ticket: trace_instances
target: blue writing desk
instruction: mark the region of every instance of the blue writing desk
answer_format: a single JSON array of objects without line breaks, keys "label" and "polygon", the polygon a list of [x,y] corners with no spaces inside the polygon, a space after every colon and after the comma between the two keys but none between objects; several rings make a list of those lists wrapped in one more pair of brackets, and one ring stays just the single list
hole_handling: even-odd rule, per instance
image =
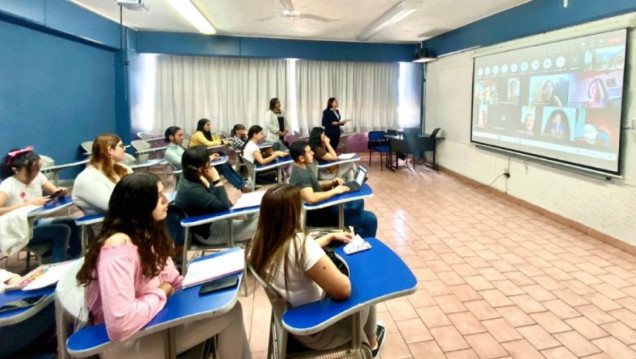
[{"label": "blue writing desk", "polygon": [[[238,290],[243,273],[232,275],[239,278],[239,284],[234,288],[211,293],[203,296],[199,296],[200,285],[178,290],[173,296],[169,298],[165,306],[147,325],[128,340],[133,340],[159,331],[168,330],[169,344],[172,359],[176,357],[176,348],[173,328],[190,322],[220,315],[225,313],[232,309],[236,303],[238,295]],[[104,324],[99,324],[82,329],[70,336],[66,343],[68,352],[75,357],[85,357],[97,354],[116,344],[110,341]],[[225,251],[198,258],[196,261],[226,254],[237,249],[230,249]]]},{"label": "blue writing desk", "polygon": [[[180,222],[181,226],[185,228],[182,263],[187,264],[187,254],[188,250],[191,246],[190,232],[190,228],[195,226],[204,225],[223,220],[228,220],[229,230],[229,241],[228,246],[233,248],[234,244],[232,219],[238,217],[259,212],[261,206],[254,206],[234,210],[236,209],[231,208],[225,211],[212,214],[185,218]],[[182,275],[185,275],[187,271],[187,266],[183,266]]]},{"label": "blue writing desk", "polygon": [[51,286],[31,291],[24,291],[20,290],[7,292],[0,294],[0,307],[9,302],[36,296],[45,295],[45,299],[31,307],[17,309],[2,313],[0,313],[0,327],[12,325],[23,321],[31,317],[51,303],[54,299],[55,286]]},{"label": "blue writing desk", "polygon": [[324,169],[337,165],[356,162],[360,161],[360,156],[357,154],[351,158],[345,159],[339,159],[335,161],[324,162],[316,165],[317,169]]},{"label": "blue writing desk", "polygon": [[244,160],[247,168],[251,183],[251,188],[253,191],[256,183],[256,174],[260,172],[265,172],[276,169],[277,171],[277,175],[278,183],[282,183],[282,168],[289,165],[293,164],[293,159],[289,156],[281,158],[276,158],[276,160],[267,164],[263,165],[256,163],[252,163],[246,160]]},{"label": "blue writing desk", "polygon": [[[308,335],[318,332],[355,313],[354,330],[359,330],[360,326],[359,314],[360,310],[380,302],[414,293],[417,288],[417,280],[411,271],[401,258],[382,242],[375,238],[365,238],[371,245],[372,249],[349,255],[345,254],[342,246],[336,249],[335,253],[346,265],[349,269],[351,285],[351,295],[346,301],[336,301],[328,297],[316,302],[289,309],[283,314],[282,321],[284,328],[291,333],[299,335]],[[358,333],[352,333],[358,342],[361,337]],[[355,348],[359,348],[360,343],[353,343]]]},{"label": "blue writing desk", "polygon": [[85,160],[69,163],[58,165],[42,168],[39,172],[44,173],[52,172],[54,176],[53,179],[53,185],[58,186],[59,181],[59,177],[58,172],[68,168],[70,168],[87,164],[89,161],[89,159],[85,159]]},{"label": "blue writing desk", "polygon": [[360,191],[352,192],[346,192],[332,197],[327,200],[317,203],[313,204],[303,203],[303,209],[306,211],[316,210],[328,207],[335,205],[339,205],[339,228],[344,228],[344,204],[349,202],[374,196],[373,195],[373,191],[367,183],[363,183],[361,187]]},{"label": "blue writing desk", "polygon": [[70,207],[73,204],[71,196],[67,196],[55,201],[51,203],[46,204],[29,212],[28,215],[29,218],[47,216],[56,212],[62,209]]}]

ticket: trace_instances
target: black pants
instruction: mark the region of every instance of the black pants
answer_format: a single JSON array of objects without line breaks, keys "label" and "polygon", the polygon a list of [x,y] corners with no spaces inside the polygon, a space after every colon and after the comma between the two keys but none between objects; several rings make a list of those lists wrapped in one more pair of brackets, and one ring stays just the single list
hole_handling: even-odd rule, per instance
[{"label": "black pants", "polygon": [[330,143],[333,149],[337,152],[337,148],[340,140],[340,133],[336,133],[338,134],[326,134],[330,141]]}]

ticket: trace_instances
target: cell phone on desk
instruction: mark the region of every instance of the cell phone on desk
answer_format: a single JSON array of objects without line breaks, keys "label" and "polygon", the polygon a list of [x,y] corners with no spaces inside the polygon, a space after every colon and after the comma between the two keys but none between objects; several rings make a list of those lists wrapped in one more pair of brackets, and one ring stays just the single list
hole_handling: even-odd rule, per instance
[{"label": "cell phone on desk", "polygon": [[49,200],[46,202],[46,206],[47,205],[54,203],[64,197],[65,193],[65,191],[61,189],[50,195],[50,196]]},{"label": "cell phone on desk", "polygon": [[6,303],[0,307],[0,313],[8,312],[14,310],[31,307],[41,302],[45,297],[45,295],[39,295],[37,296],[24,298]]},{"label": "cell phone on desk", "polygon": [[232,288],[237,286],[238,282],[238,276],[233,276],[231,277],[226,277],[217,279],[213,281],[202,284],[199,291],[199,295],[203,295],[226,289]]}]

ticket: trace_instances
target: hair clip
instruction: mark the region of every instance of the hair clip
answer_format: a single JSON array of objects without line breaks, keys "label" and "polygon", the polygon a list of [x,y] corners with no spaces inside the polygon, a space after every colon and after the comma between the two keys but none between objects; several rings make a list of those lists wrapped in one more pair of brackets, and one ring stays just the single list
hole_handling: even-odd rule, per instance
[{"label": "hair clip", "polygon": [[22,149],[17,150],[9,152],[8,152],[7,156],[11,158],[14,158],[19,155],[28,152],[32,152],[33,150],[33,146],[31,145],[32,146],[28,146]]}]

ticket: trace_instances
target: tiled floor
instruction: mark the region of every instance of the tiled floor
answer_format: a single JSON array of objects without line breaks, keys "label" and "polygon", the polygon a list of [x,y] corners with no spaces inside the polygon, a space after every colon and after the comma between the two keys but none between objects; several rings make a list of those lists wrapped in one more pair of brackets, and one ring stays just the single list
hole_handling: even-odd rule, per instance
[{"label": "tiled floor", "polygon": [[[392,300],[378,306],[379,318],[387,324],[386,344],[380,356],[385,359],[410,358],[542,358],[636,358],[636,258],[604,243],[479,188],[464,184],[452,177],[418,166],[416,171],[404,168],[395,173],[385,170],[381,172],[376,158],[368,176],[375,196],[366,201],[366,207],[376,213],[379,222],[378,237],[394,249],[409,265],[419,281],[418,291],[410,296]],[[270,306],[264,291],[249,277],[249,297],[240,297],[251,350],[255,359],[266,357]],[[21,263],[11,260],[8,266],[19,271]],[[231,190],[230,197],[238,197],[238,191]]]},{"label": "tiled floor", "polygon": [[[418,291],[413,295],[389,301],[378,306],[379,316],[387,325],[387,340],[381,356],[386,359],[409,358],[576,358],[636,358],[636,258],[584,234],[474,186],[464,184],[452,177],[417,166],[417,171],[402,169],[396,173],[380,171],[377,158],[370,169],[369,182],[374,191],[374,197],[366,201],[366,207],[376,213],[379,223],[378,237],[394,249],[409,265],[419,281]],[[263,291],[250,279],[250,295],[241,298],[250,345],[254,358],[265,358],[270,311],[268,301]]]}]

